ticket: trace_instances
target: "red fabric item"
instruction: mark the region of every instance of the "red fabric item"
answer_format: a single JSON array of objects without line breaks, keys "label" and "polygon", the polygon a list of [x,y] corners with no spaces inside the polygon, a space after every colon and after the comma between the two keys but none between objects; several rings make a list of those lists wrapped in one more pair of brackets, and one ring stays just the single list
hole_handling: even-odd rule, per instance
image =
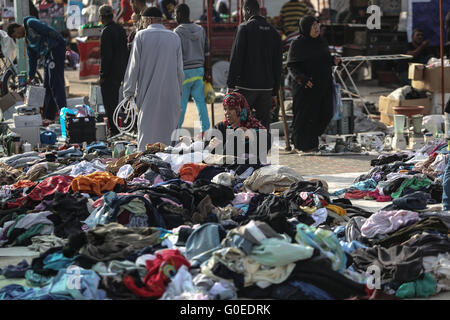
[{"label": "red fabric item", "polygon": [[388,202],[392,201],[392,197],[390,196],[381,196],[381,195],[375,200],[378,202]]},{"label": "red fabric item", "polygon": [[59,147],[58,150],[59,151],[66,150],[72,147],[76,147],[74,148],[79,149],[79,145],[77,144],[66,144],[64,145]]},{"label": "red fabric item", "polygon": [[329,205],[329,204],[326,200],[322,199],[320,199],[321,202],[323,207],[325,207]]},{"label": "red fabric item", "polygon": [[[232,92],[224,96],[223,107],[227,106],[228,108],[236,110],[237,115],[241,117],[241,127],[245,127],[249,129],[266,129],[261,123],[260,121],[255,118],[252,114],[248,103],[244,96],[236,92]],[[231,125],[226,119],[224,122],[227,127]],[[246,114],[242,112],[246,109]]]},{"label": "red fabric item", "polygon": [[143,282],[144,286],[139,288],[132,277],[127,275],[123,279],[124,285],[133,293],[141,297],[150,298],[160,298],[164,293],[166,284],[170,281],[169,274],[176,272],[183,264],[190,268],[190,262],[181,254],[179,250],[167,249],[156,254],[156,258],[153,260],[146,260],[146,268],[148,272]]},{"label": "red fabric item", "polygon": [[30,180],[22,180],[14,184],[13,185],[13,189],[18,189],[22,188],[31,187],[35,186],[37,183]]},{"label": "red fabric item", "polygon": [[66,193],[70,190],[71,183],[74,178],[70,176],[54,176],[45,179],[34,188],[30,194],[25,197],[22,197],[11,203],[8,203],[8,208],[16,208],[24,205],[25,201],[29,201],[40,202],[45,197],[53,194],[57,192]]},{"label": "red fabric item", "polygon": [[392,201],[392,197],[388,195],[380,195],[379,190],[375,190],[377,191],[369,192],[368,196],[369,196],[376,199],[377,202],[387,202]]},{"label": "red fabric item", "polygon": [[123,16],[122,17],[125,23],[131,20],[131,15],[132,17],[133,11],[130,2],[130,0],[121,0],[121,7],[123,8],[124,12]]},{"label": "red fabric item", "polygon": [[369,191],[352,190],[354,191],[345,192],[344,198],[349,199],[362,199],[369,194]]},{"label": "red fabric item", "polygon": [[180,178],[184,181],[194,182],[195,179],[204,168],[208,167],[208,164],[188,163],[182,166],[179,170]]},{"label": "red fabric item", "polygon": [[376,199],[380,196],[379,191],[378,189],[372,192],[369,192],[368,196]]}]

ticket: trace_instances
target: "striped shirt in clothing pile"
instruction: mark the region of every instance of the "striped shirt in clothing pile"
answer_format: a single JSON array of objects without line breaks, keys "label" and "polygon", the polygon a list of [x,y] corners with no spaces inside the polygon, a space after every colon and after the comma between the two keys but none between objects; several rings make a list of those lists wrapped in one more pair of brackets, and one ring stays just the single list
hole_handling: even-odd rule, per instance
[{"label": "striped shirt in clothing pile", "polygon": [[299,28],[299,22],[302,17],[306,15],[310,14],[310,10],[305,3],[297,2],[289,2],[284,4],[281,10],[280,15],[282,19],[283,23],[283,29],[286,34],[291,34],[289,33],[297,32]]}]

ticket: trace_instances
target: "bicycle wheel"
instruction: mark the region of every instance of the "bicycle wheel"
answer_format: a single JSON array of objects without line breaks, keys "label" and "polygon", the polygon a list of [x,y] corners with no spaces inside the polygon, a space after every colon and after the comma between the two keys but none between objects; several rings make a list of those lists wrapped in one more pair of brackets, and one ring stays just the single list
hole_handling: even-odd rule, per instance
[{"label": "bicycle wheel", "polygon": [[7,94],[10,92],[15,92],[17,89],[16,81],[15,76],[12,70],[8,69],[6,72],[4,78],[3,76],[3,80],[1,90],[2,96]]}]

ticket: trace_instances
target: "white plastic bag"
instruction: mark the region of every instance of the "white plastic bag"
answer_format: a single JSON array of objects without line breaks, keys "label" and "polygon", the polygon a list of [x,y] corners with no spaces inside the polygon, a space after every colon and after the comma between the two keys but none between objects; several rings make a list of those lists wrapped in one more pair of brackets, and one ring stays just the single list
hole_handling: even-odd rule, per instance
[{"label": "white plastic bag", "polygon": [[117,177],[124,179],[125,179],[134,172],[134,170],[130,164],[125,164],[127,165],[122,166],[117,174]]},{"label": "white plastic bag", "polygon": [[424,128],[434,135],[441,130],[442,130],[442,126],[444,125],[445,121],[444,115],[428,115],[424,117],[423,118],[422,123],[422,127]]}]

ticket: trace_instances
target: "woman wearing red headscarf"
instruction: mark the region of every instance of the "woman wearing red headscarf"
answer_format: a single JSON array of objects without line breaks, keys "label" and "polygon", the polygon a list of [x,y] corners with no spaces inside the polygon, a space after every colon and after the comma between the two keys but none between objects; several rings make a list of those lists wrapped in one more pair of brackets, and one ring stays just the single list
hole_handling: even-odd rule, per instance
[{"label": "woman wearing red headscarf", "polygon": [[[249,154],[251,154],[251,150],[257,150],[257,154],[258,162],[266,162],[266,157],[271,145],[271,137],[269,132],[252,114],[250,107],[242,94],[236,92],[232,92],[227,94],[224,98],[223,104],[225,113],[225,120],[217,124],[214,128],[220,131],[222,137],[215,137],[210,141],[210,146],[216,145],[222,142],[224,154],[231,154],[235,156],[249,158]],[[238,154],[238,150],[237,146],[239,133],[235,131],[240,129],[245,135],[245,150],[244,155]],[[235,140],[234,147],[234,152],[230,153],[226,150],[227,146],[227,142],[232,136]],[[267,147],[265,152],[259,152],[261,146],[259,142],[260,138],[267,138]]]}]

